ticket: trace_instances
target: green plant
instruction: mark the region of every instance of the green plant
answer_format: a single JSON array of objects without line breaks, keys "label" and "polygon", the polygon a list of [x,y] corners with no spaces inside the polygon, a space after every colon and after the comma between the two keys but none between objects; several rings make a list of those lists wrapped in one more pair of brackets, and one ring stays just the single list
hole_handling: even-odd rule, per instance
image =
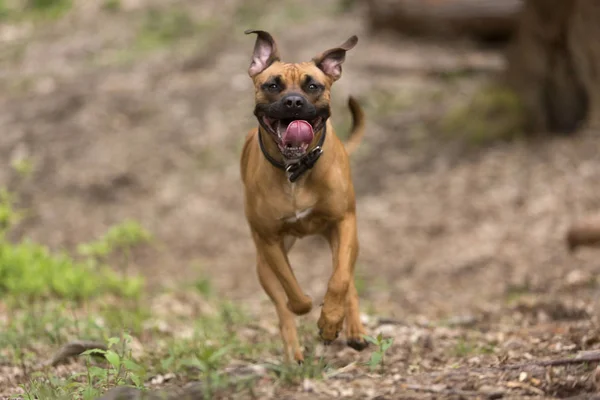
[{"label": "green plant", "polygon": [[281,380],[289,384],[299,384],[305,379],[323,379],[326,373],[332,370],[332,366],[327,363],[323,356],[316,358],[313,354],[309,354],[301,365],[296,365],[287,363],[279,365],[273,364],[267,364],[266,369],[272,372]]},{"label": "green plant", "polygon": [[194,285],[195,289],[203,295],[207,297],[211,295],[213,291],[213,289],[210,280],[207,278],[201,278],[195,281]]},{"label": "green plant", "polygon": [[152,239],[152,235],[147,231],[138,223],[132,220],[127,220],[110,228],[104,236],[90,243],[78,245],[77,251],[80,255],[105,263],[109,261],[110,256],[116,256],[118,260],[114,260],[119,266],[122,272],[126,271],[131,259],[131,251],[136,247],[145,243],[149,243]]},{"label": "green plant", "polygon": [[[87,367],[86,375],[87,379],[87,386],[108,389],[112,386],[129,385],[133,384],[136,388],[142,388],[146,373],[145,369],[134,361],[129,345],[132,339],[129,335],[124,333],[121,337],[112,337],[107,340],[108,346],[108,350],[94,349],[85,351],[82,355],[88,357],[86,361]],[[103,368],[91,365],[91,360],[89,356],[94,356],[94,355],[103,357],[109,364],[107,368]]]},{"label": "green plant", "polygon": [[480,344],[473,342],[469,341],[465,338],[460,338],[455,345],[452,350],[452,354],[457,357],[464,357],[475,354],[493,354],[495,350],[495,346],[492,344]]},{"label": "green plant", "polygon": [[34,169],[33,162],[29,159],[24,158],[13,161],[10,166],[17,172],[21,178],[28,178],[32,173]]},{"label": "green plant", "polygon": [[72,8],[72,0],[38,0],[10,1],[0,0],[0,20],[4,20],[11,19],[15,20],[30,19],[51,19],[58,18],[62,16]]},{"label": "green plant", "polygon": [[15,209],[15,203],[14,196],[6,190],[0,187],[0,240],[4,241],[6,234],[10,229],[12,227],[21,220],[23,214]]},{"label": "green plant", "polygon": [[454,355],[460,357],[464,357],[474,353],[474,352],[476,348],[473,344],[463,339],[460,339],[456,344],[454,347],[453,351]]},{"label": "green plant", "polygon": [[[104,392],[115,386],[132,386],[143,390],[147,373],[146,369],[136,362],[133,357],[129,345],[132,339],[129,335],[123,333],[120,337],[112,337],[107,339],[107,349],[91,349],[80,354],[86,359],[86,368],[84,372],[71,374],[68,378],[62,379],[52,376],[47,376],[38,372],[27,385],[22,386],[25,392],[24,399],[31,400],[43,398],[62,399],[71,399],[75,398],[87,400],[97,399]],[[106,361],[98,363],[98,359]]]},{"label": "green plant", "polygon": [[65,253],[52,254],[48,248],[27,240],[16,244],[9,243],[5,241],[0,242],[0,295],[8,294],[22,299],[48,298],[54,296],[80,301],[104,293],[113,293],[130,297],[136,296],[140,291],[142,283],[141,278],[132,278],[124,279],[106,267],[99,268],[95,263],[74,261],[70,256]]},{"label": "green plant", "polygon": [[72,0],[26,0],[25,7],[21,14],[25,16],[48,18],[59,18],[72,8]]},{"label": "green plant", "polygon": [[152,241],[152,235],[137,222],[129,219],[112,227],[100,238],[90,243],[79,245],[77,249],[79,254],[84,256],[104,259],[114,252],[123,252],[128,256],[133,247]]},{"label": "green plant", "polygon": [[100,294],[111,293],[127,297],[136,297],[140,292],[143,281],[140,277],[123,278],[109,268],[100,266],[93,259],[87,258],[78,262],[65,252],[53,252],[47,247],[27,239],[14,242],[8,241],[7,234],[14,225],[22,218],[22,214],[15,209],[13,196],[5,190],[0,190],[0,296],[10,296],[14,301],[19,303],[36,299],[46,299],[52,297],[56,297],[80,301]]},{"label": "green plant", "polygon": [[370,359],[367,364],[371,370],[375,370],[377,368],[383,368],[385,364],[385,353],[392,345],[395,339],[391,338],[383,338],[383,335],[381,333],[376,337],[365,335],[363,336],[366,341],[376,346],[376,349],[372,353]]}]

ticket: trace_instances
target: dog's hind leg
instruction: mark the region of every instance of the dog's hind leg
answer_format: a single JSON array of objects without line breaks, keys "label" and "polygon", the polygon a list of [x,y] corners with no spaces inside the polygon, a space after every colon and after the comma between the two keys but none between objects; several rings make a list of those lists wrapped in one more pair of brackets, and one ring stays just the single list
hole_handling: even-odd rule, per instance
[{"label": "dog's hind leg", "polygon": [[257,266],[259,280],[263,288],[275,305],[279,320],[280,333],[283,341],[286,363],[292,359],[299,363],[303,362],[303,354],[299,344],[295,319],[295,315],[288,308],[286,302],[286,295],[284,290],[276,276],[272,270],[259,256]]}]

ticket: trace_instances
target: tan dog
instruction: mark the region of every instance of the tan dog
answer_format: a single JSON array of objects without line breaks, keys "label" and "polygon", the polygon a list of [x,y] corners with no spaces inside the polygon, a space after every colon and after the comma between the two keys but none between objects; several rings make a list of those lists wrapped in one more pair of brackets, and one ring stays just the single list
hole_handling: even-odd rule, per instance
[{"label": "tan dog", "polygon": [[255,115],[260,125],[247,135],[241,158],[241,173],[244,186],[246,216],[257,251],[257,270],[260,283],[275,305],[279,318],[281,335],[284,343],[286,360],[304,361],[298,339],[294,315],[308,314],[312,307],[312,300],[301,289],[290,266],[287,255],[296,238],[308,235],[323,235],[330,244],[333,261],[333,272],[329,281],[318,323],[320,337],[327,344],[336,339],[346,319],[346,335],[348,345],[360,351],[368,345],[362,336],[365,332],[359,316],[359,303],[354,281],[354,267],[359,248],[357,237],[354,190],[351,175],[348,153],[357,146],[364,132],[364,116],[359,104],[352,98],[348,99],[353,118],[353,127],[347,150],[335,134],[330,121],[330,92],[332,84],[340,77],[346,52],[355,46],[358,39],[354,35],[339,47],[328,50],[314,57],[312,61],[295,64],[281,62],[274,39],[268,32],[248,30],[246,34],[257,33],[252,61],[248,71],[255,88]]}]

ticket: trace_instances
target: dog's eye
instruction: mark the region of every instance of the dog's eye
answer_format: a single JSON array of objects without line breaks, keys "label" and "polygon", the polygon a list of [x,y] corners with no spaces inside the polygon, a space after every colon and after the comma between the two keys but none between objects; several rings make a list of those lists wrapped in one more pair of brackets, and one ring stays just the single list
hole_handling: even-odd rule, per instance
[{"label": "dog's eye", "polygon": [[271,91],[275,91],[279,89],[279,85],[275,83],[271,83],[273,84],[270,84],[266,87]]},{"label": "dog's eye", "polygon": [[308,89],[311,91],[314,91],[318,89],[318,86],[316,84],[312,83],[308,85]]}]

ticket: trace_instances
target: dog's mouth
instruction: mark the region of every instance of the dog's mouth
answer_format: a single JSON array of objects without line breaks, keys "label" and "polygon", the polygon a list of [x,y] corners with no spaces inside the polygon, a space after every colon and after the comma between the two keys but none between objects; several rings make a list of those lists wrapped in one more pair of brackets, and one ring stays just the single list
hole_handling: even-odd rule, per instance
[{"label": "dog's mouth", "polygon": [[311,120],[293,119],[278,119],[270,118],[266,116],[262,116],[262,122],[267,131],[274,137],[281,153],[286,160],[296,160],[302,157],[306,154],[307,150],[314,138],[315,132],[318,132],[323,126],[324,120],[321,116]]}]

